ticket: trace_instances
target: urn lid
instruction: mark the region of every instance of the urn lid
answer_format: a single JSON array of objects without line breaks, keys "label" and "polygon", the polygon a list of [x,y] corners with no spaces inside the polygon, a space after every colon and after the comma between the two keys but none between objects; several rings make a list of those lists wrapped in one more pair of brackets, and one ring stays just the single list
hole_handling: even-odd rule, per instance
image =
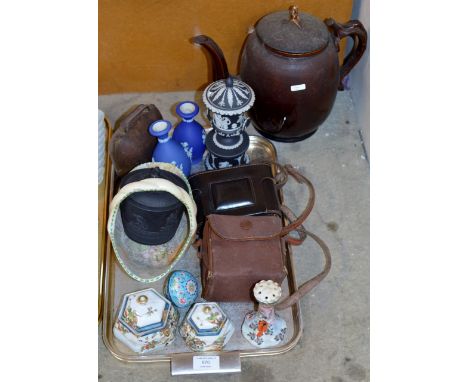
[{"label": "urn lid", "polygon": [[203,91],[203,102],[210,111],[224,115],[234,115],[243,113],[251,108],[255,100],[255,94],[251,87],[243,81],[230,77],[229,77],[212,83]]},{"label": "urn lid", "polygon": [[118,319],[122,325],[136,336],[141,336],[165,328],[167,319],[171,305],[169,301],[152,288],[146,289],[124,295],[122,305],[119,314]]},{"label": "urn lid", "polygon": [[329,41],[329,32],[324,22],[316,17],[303,12],[299,13],[297,6],[291,6],[288,11],[280,11],[269,14],[260,19],[257,24],[255,29],[258,37],[268,48],[279,53],[294,56],[311,55],[319,52],[327,46]]}]

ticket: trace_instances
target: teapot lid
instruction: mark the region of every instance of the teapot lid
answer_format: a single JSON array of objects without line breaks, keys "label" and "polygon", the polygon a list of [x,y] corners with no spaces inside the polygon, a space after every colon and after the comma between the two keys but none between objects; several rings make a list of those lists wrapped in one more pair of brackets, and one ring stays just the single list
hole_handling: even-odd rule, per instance
[{"label": "teapot lid", "polygon": [[328,44],[329,40],[329,32],[323,21],[314,16],[304,13],[299,14],[297,6],[291,6],[288,11],[280,11],[269,14],[260,19],[255,29],[258,37],[268,48],[281,54],[292,55],[308,55],[317,53],[324,49]]},{"label": "teapot lid", "polygon": [[203,92],[203,102],[210,111],[224,115],[236,115],[244,112],[251,108],[255,100],[255,94],[251,87],[241,80],[235,79],[229,76],[228,78],[219,80],[210,84]]}]

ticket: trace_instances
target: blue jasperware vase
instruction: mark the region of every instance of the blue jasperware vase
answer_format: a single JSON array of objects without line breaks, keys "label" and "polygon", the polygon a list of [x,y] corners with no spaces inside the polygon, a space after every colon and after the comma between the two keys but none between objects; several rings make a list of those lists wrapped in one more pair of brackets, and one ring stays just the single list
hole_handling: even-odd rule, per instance
[{"label": "blue jasperware vase", "polygon": [[168,135],[172,126],[170,122],[166,120],[158,120],[149,125],[149,134],[158,138],[158,143],[154,149],[152,158],[153,162],[161,162],[170,163],[181,169],[185,176],[189,176],[191,171],[191,160],[183,146]]},{"label": "blue jasperware vase", "polygon": [[193,164],[200,162],[205,151],[205,131],[201,125],[194,118],[199,112],[199,108],[196,103],[189,101],[186,101],[179,103],[176,109],[177,114],[183,119],[175,128],[173,134],[173,139],[180,143],[186,150]]}]

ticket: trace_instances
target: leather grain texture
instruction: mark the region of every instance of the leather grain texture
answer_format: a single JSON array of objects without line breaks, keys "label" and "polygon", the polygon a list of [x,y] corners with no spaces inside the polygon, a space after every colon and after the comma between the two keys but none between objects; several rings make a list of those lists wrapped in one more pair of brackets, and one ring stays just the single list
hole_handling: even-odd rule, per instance
[{"label": "leather grain texture", "polygon": [[197,221],[201,233],[206,216],[213,214],[226,215],[252,215],[271,214],[282,216],[280,203],[278,197],[276,184],[269,164],[254,164],[203,172],[190,176],[189,180],[198,210],[197,215]]},{"label": "leather grain texture", "polygon": [[157,138],[150,135],[148,131],[149,124],[157,120],[162,119],[162,115],[155,105],[150,104],[146,105],[139,105],[129,113],[121,117],[117,124],[116,130],[113,134],[109,145],[110,156],[116,172],[119,177],[125,175],[133,168],[142,163],[151,162],[153,151],[157,143]]},{"label": "leather grain texture", "polygon": [[[297,170],[289,164],[282,166],[277,164],[281,169],[283,180],[278,183],[279,187],[285,184],[290,175],[296,182],[307,187],[309,193],[306,207],[297,218],[287,207],[282,206],[287,224],[283,226],[282,218],[276,215],[239,216],[210,214],[206,218],[206,222],[203,232],[200,250],[203,289],[202,297],[208,300],[217,301],[227,301],[231,302],[253,300],[252,291],[255,284],[262,280],[273,280],[281,285],[287,273],[285,265],[286,243],[293,245],[300,245],[305,238],[306,233],[314,239],[321,246],[326,258],[326,266],[320,274],[306,282],[295,292],[279,304],[283,309],[298,301],[305,294],[318,284],[327,274],[331,265],[330,253],[325,243],[313,234],[305,230],[302,224],[312,211],[315,199],[315,191],[312,183]],[[300,236],[295,238],[289,234],[295,230]]]},{"label": "leather grain texture", "polygon": [[201,272],[203,287],[202,297],[210,301],[232,302],[253,300],[252,289],[259,280],[273,280],[281,284],[287,273],[284,263],[285,244],[280,235],[282,224],[281,218],[275,215],[269,216],[247,216],[209,215],[204,228],[201,252]]},{"label": "leather grain texture", "polygon": [[281,220],[276,216],[266,216],[261,219],[248,219],[244,216],[235,216],[217,215],[213,214],[208,217],[211,230],[219,237],[226,240],[235,241],[258,240],[269,240],[279,236],[282,230]]}]

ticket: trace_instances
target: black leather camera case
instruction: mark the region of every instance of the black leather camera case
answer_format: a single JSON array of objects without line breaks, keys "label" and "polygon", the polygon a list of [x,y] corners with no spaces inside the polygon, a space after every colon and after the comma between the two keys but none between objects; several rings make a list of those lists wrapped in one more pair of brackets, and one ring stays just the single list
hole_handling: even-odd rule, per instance
[{"label": "black leather camera case", "polygon": [[270,164],[252,164],[222,169],[202,172],[192,175],[189,179],[194,199],[197,205],[197,221],[199,229],[202,228],[206,216],[211,214],[232,215],[259,215],[274,214],[282,217],[275,179]]}]

